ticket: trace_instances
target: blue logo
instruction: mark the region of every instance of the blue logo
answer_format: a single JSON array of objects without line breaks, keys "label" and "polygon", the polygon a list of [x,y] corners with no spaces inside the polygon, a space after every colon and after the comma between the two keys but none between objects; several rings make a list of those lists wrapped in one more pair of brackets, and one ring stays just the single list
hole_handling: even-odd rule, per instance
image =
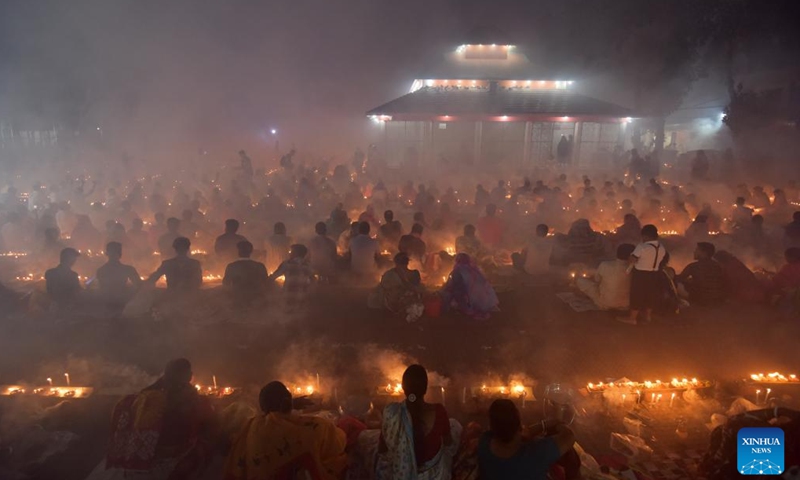
[{"label": "blue logo", "polygon": [[738,432],[737,454],[738,472],[743,475],[779,475],[783,473],[784,467],[784,431],[779,428],[741,428]]}]

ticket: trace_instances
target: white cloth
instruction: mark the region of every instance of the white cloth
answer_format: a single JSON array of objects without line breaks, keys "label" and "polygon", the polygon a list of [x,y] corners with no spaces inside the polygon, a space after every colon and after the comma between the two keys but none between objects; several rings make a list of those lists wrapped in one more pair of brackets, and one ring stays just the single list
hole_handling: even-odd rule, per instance
[{"label": "white cloth", "polygon": [[553,247],[553,243],[552,238],[544,237],[534,237],[526,244],[526,257],[524,267],[525,272],[532,275],[543,274],[549,272],[549,264]]},{"label": "white cloth", "polygon": [[576,282],[577,287],[593,301],[600,309],[627,309],[629,305],[631,278],[627,271],[628,262],[621,260],[601,262],[596,272],[594,280],[579,278]]},{"label": "white cloth", "polygon": [[380,253],[379,243],[367,235],[358,235],[350,240],[349,248],[351,255],[351,270],[357,274],[371,274],[377,272],[377,266],[375,256]]},{"label": "white cloth", "polygon": [[667,252],[665,247],[657,241],[649,241],[637,245],[632,255],[637,258],[636,262],[634,266],[636,270],[645,271],[657,271]]}]

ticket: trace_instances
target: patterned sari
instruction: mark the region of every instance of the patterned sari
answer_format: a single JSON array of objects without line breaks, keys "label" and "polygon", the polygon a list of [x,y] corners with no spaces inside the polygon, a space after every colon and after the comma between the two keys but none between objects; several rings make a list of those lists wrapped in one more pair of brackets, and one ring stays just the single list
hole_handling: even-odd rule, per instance
[{"label": "patterned sari", "polygon": [[490,313],[498,309],[499,300],[494,290],[478,267],[474,265],[468,255],[461,253],[456,256],[456,263],[442,292],[444,305],[448,307],[454,302],[460,312],[475,318],[488,318]]},{"label": "patterned sari", "polygon": [[200,396],[191,385],[183,385],[168,389],[162,379],[136,395],[125,396],[116,406],[112,416],[112,428],[106,461],[106,469],[116,469],[125,472],[127,476],[145,475],[149,478],[182,479],[195,477],[209,456],[210,446],[204,440],[203,429],[210,424],[214,410],[208,400]]},{"label": "patterned sari", "polygon": [[[442,446],[436,456],[422,465],[417,465],[414,446],[414,437],[412,421],[405,402],[387,404],[384,411],[382,427],[382,436],[387,448],[387,453],[381,455],[377,463],[376,480],[450,480],[451,476],[453,449],[448,449]],[[456,434],[460,435],[460,428]]]}]

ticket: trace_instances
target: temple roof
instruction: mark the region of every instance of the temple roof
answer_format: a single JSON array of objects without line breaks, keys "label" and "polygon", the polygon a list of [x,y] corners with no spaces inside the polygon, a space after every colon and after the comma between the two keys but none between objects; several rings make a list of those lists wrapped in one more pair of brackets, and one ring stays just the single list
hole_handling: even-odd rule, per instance
[{"label": "temple roof", "polygon": [[481,90],[461,88],[424,87],[416,91],[393,100],[369,111],[366,115],[447,115],[451,116],[464,115],[522,116],[526,115],[583,116],[618,118],[633,116],[633,112],[627,108],[583,95],[564,89],[539,90],[535,89],[509,89],[499,88],[493,91],[488,89]]}]

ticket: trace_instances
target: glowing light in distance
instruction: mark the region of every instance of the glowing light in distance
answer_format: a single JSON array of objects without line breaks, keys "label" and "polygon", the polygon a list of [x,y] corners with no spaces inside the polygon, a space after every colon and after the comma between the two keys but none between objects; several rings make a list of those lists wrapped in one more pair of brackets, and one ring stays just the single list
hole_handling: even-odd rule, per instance
[{"label": "glowing light in distance", "polygon": [[275,129],[271,129],[271,134],[275,135],[277,134],[277,130]]}]

